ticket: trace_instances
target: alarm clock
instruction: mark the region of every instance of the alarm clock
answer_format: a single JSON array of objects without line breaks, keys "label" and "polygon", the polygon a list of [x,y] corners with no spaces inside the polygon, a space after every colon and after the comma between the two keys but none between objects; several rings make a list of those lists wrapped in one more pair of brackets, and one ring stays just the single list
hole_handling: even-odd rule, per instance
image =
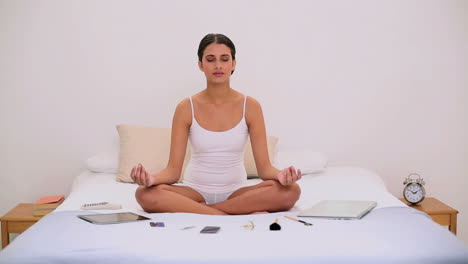
[{"label": "alarm clock", "polygon": [[[407,202],[408,202],[415,205],[419,203],[424,200],[426,194],[424,186],[425,182],[424,181],[419,174],[413,173],[409,175],[408,176],[403,183],[405,186],[403,192],[403,196]],[[412,178],[414,177],[412,176],[416,177],[418,178]]]}]

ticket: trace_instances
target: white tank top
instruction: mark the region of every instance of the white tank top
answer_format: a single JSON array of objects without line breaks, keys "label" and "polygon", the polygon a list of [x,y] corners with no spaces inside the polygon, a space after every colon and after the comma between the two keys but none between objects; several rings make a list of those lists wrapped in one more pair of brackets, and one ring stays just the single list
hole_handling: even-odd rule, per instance
[{"label": "white tank top", "polygon": [[191,158],[184,175],[184,184],[209,193],[221,193],[232,192],[246,185],[247,179],[246,170],[244,166],[243,153],[248,137],[248,128],[245,119],[245,114],[246,96],[244,97],[243,116],[239,123],[234,127],[226,131],[217,132],[207,130],[200,126],[196,120],[191,96],[190,101],[192,109],[192,123],[189,132],[189,138],[191,146]]}]

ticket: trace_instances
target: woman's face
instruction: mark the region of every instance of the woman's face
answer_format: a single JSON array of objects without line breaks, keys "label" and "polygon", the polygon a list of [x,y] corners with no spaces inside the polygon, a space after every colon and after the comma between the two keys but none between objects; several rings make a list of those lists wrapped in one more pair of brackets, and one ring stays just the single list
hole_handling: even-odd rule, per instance
[{"label": "woman's face", "polygon": [[236,61],[232,59],[231,52],[228,46],[224,45],[225,44],[212,43],[205,48],[201,63],[199,60],[199,66],[200,70],[204,72],[208,82],[217,83],[222,83],[228,81],[231,75],[231,72],[235,69]]}]

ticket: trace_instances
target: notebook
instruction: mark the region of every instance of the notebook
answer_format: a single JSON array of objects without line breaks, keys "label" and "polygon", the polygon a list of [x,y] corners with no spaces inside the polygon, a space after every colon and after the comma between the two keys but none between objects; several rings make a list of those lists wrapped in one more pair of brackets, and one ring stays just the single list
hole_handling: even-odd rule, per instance
[{"label": "notebook", "polygon": [[301,217],[313,217],[326,218],[333,219],[346,220],[360,219],[372,210],[377,204],[375,201],[367,201],[345,200],[323,200],[313,206],[312,207],[302,211],[298,216]]}]

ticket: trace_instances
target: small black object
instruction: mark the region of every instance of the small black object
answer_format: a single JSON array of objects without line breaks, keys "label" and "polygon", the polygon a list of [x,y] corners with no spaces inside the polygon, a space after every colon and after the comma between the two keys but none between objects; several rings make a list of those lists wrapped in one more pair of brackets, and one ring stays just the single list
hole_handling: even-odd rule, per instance
[{"label": "small black object", "polygon": [[164,222],[151,222],[149,223],[151,227],[165,227],[165,226]]},{"label": "small black object", "polygon": [[213,234],[218,232],[220,229],[220,227],[216,226],[206,226],[199,232],[202,233]]},{"label": "small black object", "polygon": [[279,224],[275,223],[274,223],[270,225],[270,230],[273,231],[277,231],[281,230],[281,226]]},{"label": "small black object", "polygon": [[281,230],[281,226],[277,223],[278,221],[278,219],[276,219],[276,221],[272,224],[271,224],[269,228],[270,228],[270,231],[277,231]]}]

